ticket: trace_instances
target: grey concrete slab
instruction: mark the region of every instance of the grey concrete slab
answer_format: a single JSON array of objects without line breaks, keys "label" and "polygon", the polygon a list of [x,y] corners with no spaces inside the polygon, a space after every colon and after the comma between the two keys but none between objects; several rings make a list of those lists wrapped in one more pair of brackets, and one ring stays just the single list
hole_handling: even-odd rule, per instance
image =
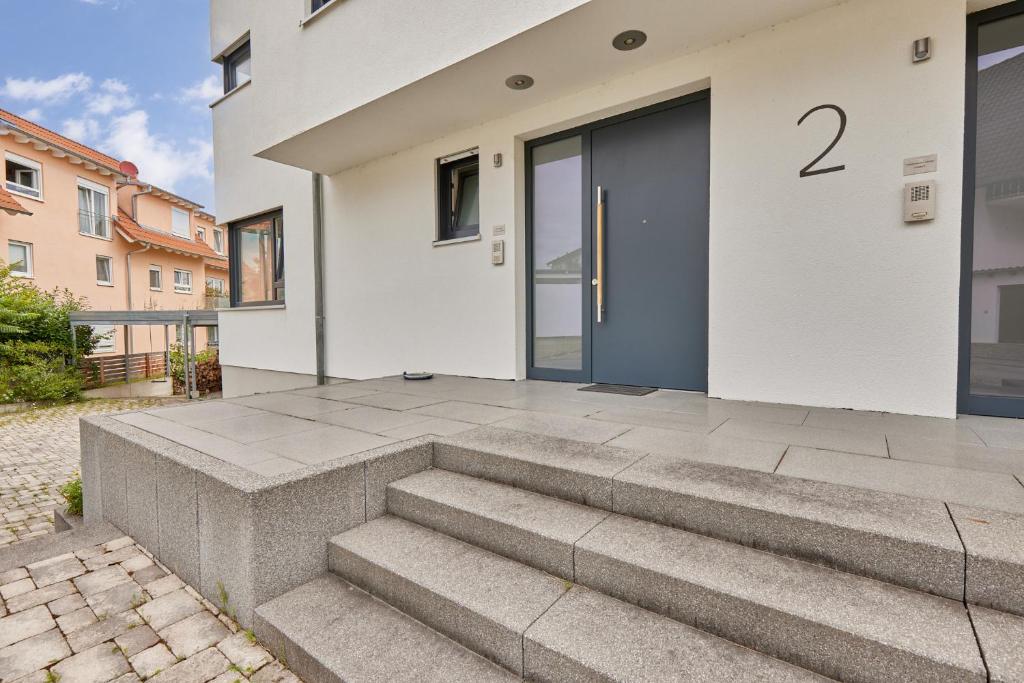
[{"label": "grey concrete slab", "polygon": [[1019,474],[1024,474],[1024,451],[975,445],[948,439],[935,439],[897,435],[887,437],[892,459],[932,463],[962,469]]},{"label": "grey concrete slab", "polygon": [[680,460],[674,456],[651,455],[615,476],[615,512],[832,567],[955,599],[961,598],[964,584],[964,557],[962,543],[943,503],[869,490]]},{"label": "grey concrete slab", "polygon": [[382,448],[368,454],[363,454],[361,458],[365,464],[365,486],[366,504],[365,517],[367,521],[386,515],[386,489],[391,482],[401,479],[431,467],[434,455],[434,447],[432,442],[426,439],[414,439],[409,441]]},{"label": "grey concrete slab", "polygon": [[1024,431],[1019,427],[1006,422],[996,423],[996,426],[984,425],[973,426],[974,431],[981,437],[985,444],[991,447],[1024,450]]},{"label": "grey concrete slab", "polygon": [[283,414],[301,418],[313,418],[317,415],[330,412],[334,412],[347,406],[337,401],[298,394],[290,393],[257,394],[256,395],[230,399],[232,403],[243,405],[265,411]]},{"label": "grey concrete slab", "polygon": [[576,544],[577,581],[581,584],[827,676],[844,680],[985,680],[986,674],[965,608],[961,603],[639,520],[612,515]]},{"label": "grey concrete slab", "polygon": [[197,521],[199,544],[199,584],[196,589],[220,608],[245,626],[251,626],[252,610],[256,607],[254,569],[255,522],[256,510],[252,494],[241,490],[212,477],[197,474],[196,481],[198,516]]},{"label": "grey concrete slab", "polygon": [[223,420],[205,422],[199,427],[204,431],[210,432],[244,444],[248,444],[287,435],[295,434],[323,427],[317,422],[274,413],[265,413],[230,418]]},{"label": "grey concrete slab", "polygon": [[703,393],[660,391],[648,397],[645,407],[662,410],[668,410],[701,416],[710,421],[722,422],[728,419],[740,419],[784,424],[801,425],[808,415],[808,407],[707,398]]},{"label": "grey concrete slab", "polygon": [[159,547],[158,508],[154,503],[157,499],[157,483],[156,456],[150,452],[142,449],[132,448],[130,456],[126,456],[126,490],[127,524],[126,532],[138,543],[147,548]]},{"label": "grey concrete slab", "polygon": [[402,411],[426,406],[447,401],[445,397],[416,395],[388,392],[382,392],[349,399],[351,403],[393,410]]},{"label": "grey concrete slab", "polygon": [[352,429],[378,434],[382,432],[425,421],[426,417],[421,415],[366,406],[361,406],[355,408],[321,415],[317,417],[318,421]]},{"label": "grey concrete slab", "polygon": [[989,670],[991,683],[1006,683],[1024,681],[1024,618],[981,607],[970,604],[969,608],[980,646]]},{"label": "grey concrete slab", "polygon": [[362,383],[345,383],[343,384],[334,384],[294,390],[288,393],[299,395],[339,401],[345,401],[351,398],[368,395],[379,391]]},{"label": "grey concrete slab", "polygon": [[355,430],[332,426],[323,426],[316,429],[257,442],[255,445],[264,450],[304,464],[314,464],[337,459],[392,443],[393,439]]},{"label": "grey concrete slab", "polygon": [[767,472],[774,472],[787,448],[787,445],[749,439],[723,436],[717,434],[685,433],[671,429],[663,429],[652,427],[637,427],[606,443],[606,445],[672,456],[687,460],[706,462]]},{"label": "grey concrete slab", "polygon": [[967,578],[965,596],[967,601],[1024,616],[1024,517],[1017,515],[950,503],[949,509],[958,529],[967,553],[966,568]]},{"label": "grey concrete slab", "polygon": [[488,405],[459,401],[447,401],[409,411],[421,415],[477,424],[489,424],[518,415],[520,411],[498,406]]},{"label": "grey concrete slab", "polygon": [[723,681],[821,681],[819,676],[635,606],[576,585],[536,621],[526,632],[524,642],[525,679],[541,681],[661,681],[678,680],[714,682]]},{"label": "grey concrete slab", "polygon": [[705,415],[640,408],[617,407],[605,409],[589,415],[589,419],[626,424],[632,426],[642,425],[667,430],[675,430],[705,434],[718,427],[726,418],[711,418]]},{"label": "grey concrete slab", "polygon": [[370,680],[402,682],[477,683],[519,680],[513,675],[336,576],[328,574],[317,578],[257,608],[254,628],[257,637],[275,652],[284,655],[290,669],[306,681],[348,680]]},{"label": "grey concrete slab", "polygon": [[47,666],[55,661],[59,661],[71,655],[71,651],[58,629],[55,628],[6,647],[0,650],[0,680],[7,681],[15,681]]},{"label": "grey concrete slab", "polygon": [[98,451],[103,440],[102,428],[89,418],[83,418],[79,420],[80,436],[80,471],[82,478],[83,508],[83,520],[88,525],[94,525],[104,523],[102,487],[101,456]]},{"label": "grey concrete slab", "polygon": [[119,436],[108,432],[99,432],[96,447],[99,460],[100,489],[103,501],[102,506],[104,519],[123,530],[128,529],[127,494],[126,484],[127,478],[127,459],[131,457],[132,447]]},{"label": "grey concrete slab", "polygon": [[920,497],[1019,513],[1024,512],[1024,487],[1011,475],[960,469],[924,463],[878,458],[856,454],[796,447],[790,447],[776,472],[781,474]]},{"label": "grey concrete slab", "polygon": [[600,412],[604,406],[569,399],[540,396],[525,396],[496,402],[495,405],[517,410],[551,413],[579,417],[585,417]]},{"label": "grey concrete slab", "polygon": [[607,510],[612,508],[612,476],[647,455],[642,452],[596,445],[488,426],[437,440],[434,446],[434,465],[441,468],[499,482]]},{"label": "grey concrete slab", "polygon": [[968,425],[953,419],[917,416],[889,413],[871,413],[859,411],[820,408],[812,408],[803,425],[807,426],[842,430],[861,431],[892,436],[935,439],[957,443],[983,445],[982,441]]},{"label": "grey concrete slab", "polygon": [[155,502],[158,520],[158,544],[150,548],[172,572],[191,584],[198,586],[200,581],[198,513],[195,470],[166,458],[157,458],[155,465],[157,485],[157,496]]},{"label": "grey concrete slab", "polygon": [[447,436],[464,432],[479,426],[471,423],[439,418],[430,418],[424,421],[382,432],[382,435],[402,440],[428,435]]},{"label": "grey concrete slab", "polygon": [[284,457],[273,457],[268,460],[263,460],[254,464],[247,466],[247,470],[265,477],[273,477],[293,472],[301,469],[307,465]]},{"label": "grey concrete slab", "polygon": [[130,425],[230,463],[244,467],[273,458],[274,454],[260,449],[254,446],[245,444],[196,428],[174,422],[142,412],[117,415],[113,419]]},{"label": "grey concrete slab", "polygon": [[539,571],[395,517],[382,517],[337,536],[330,542],[330,568],[335,573],[460,643],[517,673],[522,674],[522,633],[567,590],[562,581]]},{"label": "grey concrete slab", "polygon": [[494,423],[498,427],[589,443],[602,444],[628,431],[632,426],[615,423],[561,415],[555,415],[533,412],[529,412]]},{"label": "grey concrete slab", "polygon": [[880,434],[811,427],[799,425],[788,425],[739,419],[730,419],[715,431],[716,435],[739,437],[814,448],[834,450],[888,458],[888,453],[884,436]]},{"label": "grey concrete slab", "polygon": [[194,426],[209,422],[246,416],[259,415],[262,411],[246,406],[224,401],[200,401],[177,406],[150,409],[145,412],[151,415],[182,424]]},{"label": "grey concrete slab", "polygon": [[439,469],[431,469],[394,482],[388,486],[388,512],[450,536],[569,580],[574,579],[573,544],[610,513],[539,494]]}]

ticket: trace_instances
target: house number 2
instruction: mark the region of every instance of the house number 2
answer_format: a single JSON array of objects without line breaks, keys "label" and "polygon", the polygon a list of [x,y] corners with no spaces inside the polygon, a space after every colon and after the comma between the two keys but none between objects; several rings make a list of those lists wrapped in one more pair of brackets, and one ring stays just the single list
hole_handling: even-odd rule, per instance
[{"label": "house number 2", "polygon": [[825,104],[812,108],[800,118],[797,125],[801,125],[808,117],[816,112],[824,110],[831,110],[838,114],[840,126],[835,137],[822,153],[801,169],[799,174],[801,178],[845,170],[845,165],[841,165],[823,168],[812,168],[821,161],[834,149],[841,139],[845,131],[847,123],[847,116],[844,110],[837,105]]}]

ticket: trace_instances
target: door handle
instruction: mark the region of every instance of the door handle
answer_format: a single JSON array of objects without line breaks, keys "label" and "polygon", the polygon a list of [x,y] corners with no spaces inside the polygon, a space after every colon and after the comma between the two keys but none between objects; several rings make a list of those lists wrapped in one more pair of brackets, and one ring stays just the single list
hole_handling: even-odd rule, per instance
[{"label": "door handle", "polygon": [[596,215],[596,276],[592,282],[596,287],[596,323],[602,323],[604,308],[604,206],[603,187],[597,186]]}]

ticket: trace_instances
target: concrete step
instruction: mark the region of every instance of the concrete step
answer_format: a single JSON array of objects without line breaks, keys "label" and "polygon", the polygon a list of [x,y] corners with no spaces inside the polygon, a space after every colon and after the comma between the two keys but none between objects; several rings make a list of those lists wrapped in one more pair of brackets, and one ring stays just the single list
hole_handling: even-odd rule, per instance
[{"label": "concrete step", "polygon": [[493,427],[486,427],[436,441],[434,448],[435,467],[686,530],[953,599],[963,598],[966,578],[964,549],[945,504],[940,502],[688,460],[566,440]]},{"label": "concrete step", "polygon": [[829,677],[852,681],[934,680],[986,681],[986,672],[965,606],[958,602],[648,522],[612,514],[576,543],[576,578],[580,584]]},{"label": "concrete step", "polygon": [[254,617],[254,631],[260,641],[265,644],[307,683],[351,681],[466,682],[508,682],[519,680],[510,673],[332,574],[326,574],[296,588],[257,608]]},{"label": "concrete step", "polygon": [[[531,568],[402,519],[385,516],[332,538],[329,553],[332,571],[446,635],[530,680],[551,681],[592,680],[815,680],[814,674],[621,601],[578,587]],[[288,594],[271,603],[285,605],[296,602]]]},{"label": "concrete step", "polygon": [[391,483],[387,489],[387,508],[389,513],[565,579],[574,580],[574,544],[611,513],[513,487],[444,470],[430,469]]}]

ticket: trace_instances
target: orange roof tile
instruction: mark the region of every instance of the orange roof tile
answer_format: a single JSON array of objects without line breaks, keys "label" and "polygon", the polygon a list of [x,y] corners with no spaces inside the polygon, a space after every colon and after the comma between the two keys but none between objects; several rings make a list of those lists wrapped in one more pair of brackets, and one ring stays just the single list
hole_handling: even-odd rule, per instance
[{"label": "orange roof tile", "polygon": [[119,173],[120,161],[87,146],[70,139],[30,121],[0,108],[0,120],[28,135],[61,148],[75,155],[86,159],[98,165]]},{"label": "orange roof tile", "polygon": [[203,242],[179,237],[170,234],[143,228],[124,212],[119,210],[115,223],[118,231],[128,242],[138,242],[160,248],[188,255],[206,258],[219,259],[219,255],[211,248]]},{"label": "orange roof tile", "polygon": [[4,211],[11,215],[19,214],[32,215],[32,213],[24,208],[1,184],[0,187],[0,210]]}]

